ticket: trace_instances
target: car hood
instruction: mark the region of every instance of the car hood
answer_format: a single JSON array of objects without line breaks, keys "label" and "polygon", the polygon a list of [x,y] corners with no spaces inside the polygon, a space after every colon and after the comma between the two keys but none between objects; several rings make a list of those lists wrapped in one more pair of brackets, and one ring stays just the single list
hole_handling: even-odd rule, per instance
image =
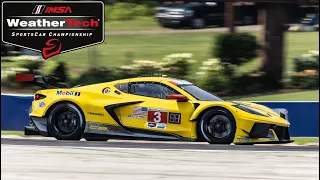
[{"label": "car hood", "polygon": [[277,112],[272,109],[262,105],[250,102],[236,101],[232,101],[233,104],[241,105],[249,107],[260,112],[266,113],[268,114],[272,114],[274,116],[280,116],[278,112]]}]

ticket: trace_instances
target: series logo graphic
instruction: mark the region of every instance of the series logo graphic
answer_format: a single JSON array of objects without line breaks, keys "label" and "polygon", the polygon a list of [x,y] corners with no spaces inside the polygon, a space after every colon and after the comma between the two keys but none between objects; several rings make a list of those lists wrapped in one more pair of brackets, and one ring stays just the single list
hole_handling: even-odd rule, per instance
[{"label": "series logo graphic", "polygon": [[2,42],[40,52],[45,60],[55,55],[86,47],[98,44],[104,42],[104,6],[103,2],[91,1],[4,1],[2,4]]}]

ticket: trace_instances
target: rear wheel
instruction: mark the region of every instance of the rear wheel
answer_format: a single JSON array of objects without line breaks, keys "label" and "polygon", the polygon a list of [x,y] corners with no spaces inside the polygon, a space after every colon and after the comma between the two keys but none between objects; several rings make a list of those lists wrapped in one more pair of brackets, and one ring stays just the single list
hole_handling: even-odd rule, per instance
[{"label": "rear wheel", "polygon": [[234,118],[232,114],[228,111],[222,108],[215,108],[204,113],[204,114],[201,118],[200,122],[198,124],[198,132],[199,138],[205,139],[208,143],[213,144],[230,144],[232,143],[235,136],[236,128],[236,123]]},{"label": "rear wheel", "polygon": [[80,108],[77,106],[71,103],[61,103],[53,108],[49,115],[48,120],[48,130],[51,136],[55,137],[58,140],[80,140],[84,131],[85,127],[85,121],[84,116]]}]

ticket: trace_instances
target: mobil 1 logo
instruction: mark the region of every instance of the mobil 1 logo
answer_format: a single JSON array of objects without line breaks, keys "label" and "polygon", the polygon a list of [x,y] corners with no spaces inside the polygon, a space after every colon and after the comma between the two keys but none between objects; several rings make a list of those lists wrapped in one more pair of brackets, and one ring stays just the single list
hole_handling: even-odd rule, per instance
[{"label": "mobil 1 logo", "polygon": [[36,51],[41,52],[44,59],[46,59],[55,55],[90,46],[104,42],[104,6],[103,2],[97,1],[4,1],[2,4],[2,42]]}]

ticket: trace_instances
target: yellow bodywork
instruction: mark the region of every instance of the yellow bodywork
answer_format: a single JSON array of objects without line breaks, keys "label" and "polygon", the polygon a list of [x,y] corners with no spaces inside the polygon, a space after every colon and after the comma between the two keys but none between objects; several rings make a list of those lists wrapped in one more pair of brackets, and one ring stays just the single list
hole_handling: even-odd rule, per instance
[{"label": "yellow bodywork", "polygon": [[[123,106],[115,108],[115,112],[121,123],[128,128],[133,128],[145,130],[151,130],[147,126],[147,120],[143,118],[135,118],[129,117],[133,112],[135,106],[151,108],[163,109],[173,113],[181,113],[181,124],[172,124],[168,123],[165,129],[152,128],[152,131],[164,132],[170,134],[174,134],[186,138],[197,140],[197,123],[202,112],[213,107],[221,107],[226,109],[232,113],[236,121],[236,131],[234,143],[240,143],[249,135],[245,132],[250,132],[255,122],[273,124],[278,126],[289,127],[290,123],[286,120],[282,118],[272,110],[264,106],[252,103],[242,102],[254,107],[261,109],[261,113],[268,112],[269,116],[267,117],[251,114],[241,110],[233,106],[234,102],[222,101],[200,101],[170,82],[171,78],[161,77],[142,77],[138,78],[127,79],[91,85],[73,88],[40,90],[36,93],[47,96],[43,99],[33,101],[30,116],[39,117],[46,117],[50,108],[55,104],[64,101],[72,102],[80,107],[85,117],[86,123],[90,122],[94,123],[118,126],[119,125],[103,107],[110,105],[124,103],[142,101],[141,103]],[[130,82],[158,82],[169,86],[188,98],[188,102],[178,102],[175,100],[164,99],[140,96],[123,92],[116,88],[115,85]],[[246,139],[246,142],[256,142],[279,141],[273,130],[274,138],[270,138]],[[106,88],[110,88],[109,93],[105,94],[102,92]],[[196,109],[194,103],[198,103],[199,105]],[[80,92],[79,96],[73,95]],[[59,96],[58,92],[62,93]],[[42,102],[42,107],[39,106]]]}]

